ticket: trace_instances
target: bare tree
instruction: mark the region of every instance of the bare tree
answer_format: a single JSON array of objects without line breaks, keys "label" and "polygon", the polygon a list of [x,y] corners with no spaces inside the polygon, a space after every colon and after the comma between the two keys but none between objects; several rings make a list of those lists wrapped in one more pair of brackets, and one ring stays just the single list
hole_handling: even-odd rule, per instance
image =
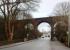
[{"label": "bare tree", "polygon": [[17,16],[16,19],[19,20],[30,19],[32,19],[32,16],[29,12],[28,14],[26,10],[26,12],[22,11],[20,11]]},{"label": "bare tree", "polygon": [[[0,12],[4,18],[5,22],[5,31],[7,34],[8,41],[12,41],[13,37],[13,32],[14,26],[14,22],[18,13],[20,12],[18,11],[25,11],[23,12],[28,11],[32,9],[32,11],[34,7],[38,5],[32,6],[36,3],[38,2],[34,0],[0,0]],[[22,4],[23,4],[23,6],[19,5]],[[22,7],[24,8],[19,8]]]},{"label": "bare tree", "polygon": [[58,16],[69,16],[70,10],[70,2],[60,2],[62,3],[57,3],[55,7],[54,6],[53,15]]}]

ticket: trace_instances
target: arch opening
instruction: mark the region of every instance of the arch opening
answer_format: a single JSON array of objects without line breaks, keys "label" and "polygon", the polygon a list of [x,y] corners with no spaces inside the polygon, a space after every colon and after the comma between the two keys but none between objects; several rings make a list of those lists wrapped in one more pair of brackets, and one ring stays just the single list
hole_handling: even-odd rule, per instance
[{"label": "arch opening", "polygon": [[41,37],[45,39],[51,39],[51,28],[50,24],[46,22],[43,22],[39,24],[37,28],[37,29],[41,34],[42,32],[42,36]]}]

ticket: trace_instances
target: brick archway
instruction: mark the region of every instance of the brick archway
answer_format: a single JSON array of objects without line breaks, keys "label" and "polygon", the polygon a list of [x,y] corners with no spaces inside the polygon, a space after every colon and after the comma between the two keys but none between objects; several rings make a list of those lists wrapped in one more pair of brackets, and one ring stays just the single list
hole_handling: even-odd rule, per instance
[{"label": "brick archway", "polygon": [[32,19],[28,19],[30,22],[30,24],[31,22],[34,26],[35,31],[38,31],[37,28],[40,23],[44,22],[48,23],[51,27],[51,41],[53,38],[53,24],[54,26],[53,21],[53,17],[46,17],[44,18],[38,18]]},{"label": "brick archway", "polygon": [[[37,27],[38,32],[42,33],[42,36],[40,37],[47,37],[47,38],[51,39],[51,28],[50,24],[46,22],[41,22],[43,23],[40,23]],[[48,36],[49,36],[50,37],[48,37]]]},{"label": "brick archway", "polygon": [[[34,30],[37,31],[37,28],[39,24],[43,22],[48,22],[46,23],[50,24],[51,28],[51,40],[53,40],[54,34],[54,24],[58,22],[59,21],[63,20],[64,22],[68,24],[68,17],[60,16],[52,16],[54,17],[50,17],[38,18],[28,19],[17,21],[18,23],[19,21],[20,26],[22,26],[20,25],[24,26],[29,23],[32,23],[34,26]],[[23,25],[22,24],[23,22]]]}]

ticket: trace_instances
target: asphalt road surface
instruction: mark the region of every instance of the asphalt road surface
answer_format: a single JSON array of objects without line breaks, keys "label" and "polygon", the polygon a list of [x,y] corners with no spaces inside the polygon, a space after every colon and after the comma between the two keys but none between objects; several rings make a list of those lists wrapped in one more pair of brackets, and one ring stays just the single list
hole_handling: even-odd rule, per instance
[{"label": "asphalt road surface", "polygon": [[24,42],[18,43],[17,44],[17,45],[14,44],[0,47],[0,50],[70,50],[70,48],[67,47],[61,43],[57,41],[50,41],[49,38],[41,38],[27,42],[26,42],[22,43]]}]

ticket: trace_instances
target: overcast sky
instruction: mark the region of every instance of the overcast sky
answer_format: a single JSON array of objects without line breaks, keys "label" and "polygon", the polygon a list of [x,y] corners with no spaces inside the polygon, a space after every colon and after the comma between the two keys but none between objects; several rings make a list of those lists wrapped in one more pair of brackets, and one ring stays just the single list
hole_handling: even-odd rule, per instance
[{"label": "overcast sky", "polygon": [[39,7],[40,6],[38,9],[38,11],[34,12],[32,12],[32,14],[34,18],[47,17],[50,15],[52,15],[53,8],[55,7],[56,3],[68,1],[70,0],[41,0]]}]

